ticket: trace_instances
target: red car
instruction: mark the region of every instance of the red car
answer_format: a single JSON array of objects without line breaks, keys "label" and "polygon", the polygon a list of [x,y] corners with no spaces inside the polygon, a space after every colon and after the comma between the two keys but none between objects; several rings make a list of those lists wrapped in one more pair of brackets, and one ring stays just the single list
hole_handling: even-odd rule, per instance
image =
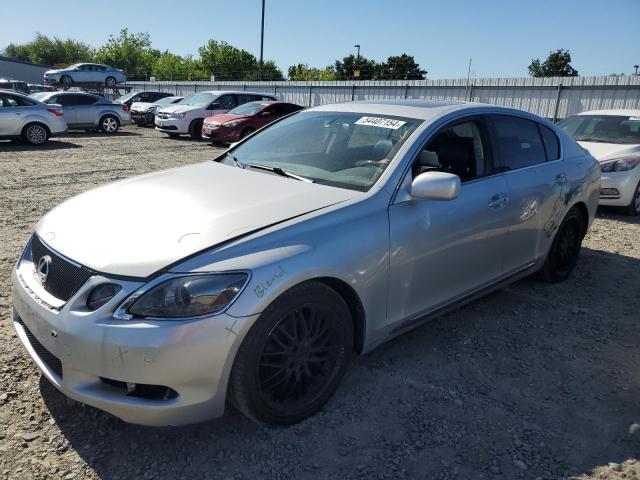
[{"label": "red car", "polygon": [[202,130],[202,137],[212,142],[231,143],[236,142],[259,129],[280,118],[291,113],[304,109],[304,107],[290,103],[275,101],[254,101],[239,106],[225,113],[209,117],[204,120]]}]

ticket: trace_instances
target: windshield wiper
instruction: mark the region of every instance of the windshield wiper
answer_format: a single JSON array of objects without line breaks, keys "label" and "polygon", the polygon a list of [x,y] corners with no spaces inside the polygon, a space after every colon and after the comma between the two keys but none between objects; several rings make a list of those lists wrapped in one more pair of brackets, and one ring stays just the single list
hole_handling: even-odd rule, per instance
[{"label": "windshield wiper", "polygon": [[314,183],[314,181],[308,178],[286,171],[279,167],[273,167],[264,165],[249,163],[248,166],[252,168],[260,169],[273,172],[281,176],[291,178],[309,183]]}]

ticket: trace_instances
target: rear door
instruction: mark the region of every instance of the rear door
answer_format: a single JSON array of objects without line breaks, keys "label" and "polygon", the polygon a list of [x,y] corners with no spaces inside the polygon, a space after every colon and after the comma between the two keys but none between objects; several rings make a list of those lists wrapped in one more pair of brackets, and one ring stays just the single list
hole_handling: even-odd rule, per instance
[{"label": "rear door", "polygon": [[515,273],[530,266],[546,253],[546,248],[564,212],[564,193],[568,186],[564,163],[560,158],[559,142],[554,132],[533,120],[514,115],[502,114],[492,114],[487,117],[494,145],[496,145],[498,170],[503,172],[511,193],[511,213],[509,237],[504,260],[505,273]]},{"label": "rear door", "polygon": [[398,197],[389,208],[390,242],[389,321],[393,323],[418,317],[433,311],[497,281],[503,274],[502,265],[509,226],[509,189],[503,174],[496,172],[493,162],[493,152],[483,117],[476,116],[459,118],[441,129],[427,141],[416,158],[403,186],[409,186],[415,176],[428,171],[441,171],[457,174],[463,183],[458,198],[448,201]]},{"label": "rear door", "polygon": [[100,99],[92,95],[72,94],[72,100],[75,104],[76,114],[76,121],[78,125],[91,126],[95,125],[97,121],[96,110],[96,102]]}]

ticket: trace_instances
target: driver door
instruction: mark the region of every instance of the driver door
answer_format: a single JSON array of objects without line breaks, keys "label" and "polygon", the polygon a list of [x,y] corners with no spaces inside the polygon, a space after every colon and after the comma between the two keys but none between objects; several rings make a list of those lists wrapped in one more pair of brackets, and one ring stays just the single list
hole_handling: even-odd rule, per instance
[{"label": "driver door", "polygon": [[[501,277],[503,270],[502,264],[509,225],[509,188],[503,174],[495,174],[492,151],[483,117],[476,116],[459,119],[444,127],[427,141],[407,175],[396,199],[389,209],[390,239],[390,270],[388,322],[392,324],[421,317],[493,283]],[[414,198],[408,195],[413,177],[430,170],[449,172],[460,176],[462,184],[459,196],[452,200],[434,200]]]}]

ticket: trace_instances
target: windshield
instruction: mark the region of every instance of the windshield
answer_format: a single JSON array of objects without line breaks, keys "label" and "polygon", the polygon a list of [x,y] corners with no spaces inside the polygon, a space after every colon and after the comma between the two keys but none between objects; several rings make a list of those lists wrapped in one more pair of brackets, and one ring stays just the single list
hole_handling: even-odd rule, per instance
[{"label": "windshield", "polygon": [[615,144],[640,144],[640,116],[596,115],[577,115],[568,118],[557,125],[562,128],[577,141],[610,143]]},{"label": "windshield", "polygon": [[123,103],[127,101],[136,95],[139,92],[132,92],[122,96],[115,100],[116,103]]},{"label": "windshield", "polygon": [[153,105],[157,105],[159,106],[171,104],[175,102],[176,98],[177,97],[164,97],[154,102]]},{"label": "windshield", "polygon": [[257,102],[251,102],[239,106],[227,112],[229,114],[243,116],[249,116],[253,115],[263,108],[268,105],[267,103]]},{"label": "windshield", "polygon": [[49,92],[40,92],[32,94],[29,96],[39,101],[44,101],[44,99],[52,93]]},{"label": "windshield", "polygon": [[220,160],[233,166],[235,158],[240,166],[250,168],[249,164],[281,169],[289,173],[303,177],[317,183],[362,191],[366,191],[373,186],[405,141],[422,121],[417,119],[384,115],[354,113],[309,111],[297,114],[275,123],[259,132],[230,152],[232,156],[226,155]]},{"label": "windshield", "polygon": [[193,95],[182,100],[179,104],[199,107],[205,107],[209,105],[218,95],[213,93],[207,92],[201,92]]}]

